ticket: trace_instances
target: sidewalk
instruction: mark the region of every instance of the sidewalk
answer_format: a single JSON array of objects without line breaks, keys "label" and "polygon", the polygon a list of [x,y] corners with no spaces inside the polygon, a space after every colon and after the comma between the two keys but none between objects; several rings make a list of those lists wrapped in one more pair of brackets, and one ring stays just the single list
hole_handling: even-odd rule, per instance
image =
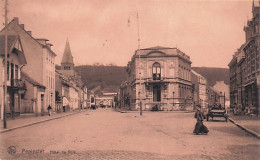
[{"label": "sidewalk", "polygon": [[[191,113],[196,111],[192,110],[182,111],[178,110],[170,110],[172,111],[168,110],[170,111],[165,110],[161,111],[162,110],[158,111],[144,110],[141,111],[143,112],[152,112],[150,113],[154,112],[167,113]],[[139,113],[140,111],[141,110],[129,110],[125,108],[121,108],[117,107],[118,108],[112,108],[113,110],[121,113],[135,113],[133,112]]]},{"label": "sidewalk", "polygon": [[260,118],[256,117],[253,117],[245,115],[236,115],[230,114],[229,116],[229,120],[236,125],[247,132],[259,139],[260,139]]},{"label": "sidewalk", "polygon": [[57,119],[68,116],[86,111],[87,110],[76,110],[74,111],[64,112],[60,113],[56,113],[54,112],[51,116],[47,115],[41,116],[36,116],[33,114],[22,114],[14,119],[8,118],[6,122],[7,126],[7,127],[5,130],[3,126],[3,121],[1,121],[0,128],[0,133],[8,132],[19,128],[25,127],[36,124],[41,123],[52,120]]}]

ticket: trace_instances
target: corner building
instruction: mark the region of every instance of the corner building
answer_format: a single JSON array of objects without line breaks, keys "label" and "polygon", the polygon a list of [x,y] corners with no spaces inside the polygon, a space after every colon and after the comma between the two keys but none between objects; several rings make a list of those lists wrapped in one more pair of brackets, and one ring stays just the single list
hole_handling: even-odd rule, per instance
[{"label": "corner building", "polygon": [[260,49],[260,35],[259,37],[260,29],[259,19],[260,13],[260,2],[255,3],[253,0],[252,7],[252,19],[247,21],[247,25],[244,27],[245,35],[245,43],[241,45],[241,46],[233,56],[233,57],[229,64],[230,76],[230,105],[234,107],[239,112],[243,112],[246,114],[255,115],[259,115],[260,93],[260,61],[259,57]]},{"label": "corner building", "polygon": [[255,106],[259,113],[259,107],[260,93],[259,95],[260,89],[260,67],[259,62],[260,42],[260,38],[259,34],[260,28],[259,20],[260,10],[260,2],[255,5],[253,0],[252,12],[253,18],[247,22],[247,26],[244,27],[244,29],[246,37],[246,42],[244,46],[245,60],[245,71],[246,71],[244,88],[245,90],[245,106],[253,109]]},{"label": "corner building", "polygon": [[192,110],[193,108],[191,74],[191,64],[190,57],[178,49],[176,48],[170,48],[162,47],[158,46],[158,47],[149,48],[137,50],[130,61],[127,66],[128,80],[128,93],[130,101],[130,109],[135,110],[139,109],[141,104],[143,110],[150,110],[156,107],[160,110]]}]

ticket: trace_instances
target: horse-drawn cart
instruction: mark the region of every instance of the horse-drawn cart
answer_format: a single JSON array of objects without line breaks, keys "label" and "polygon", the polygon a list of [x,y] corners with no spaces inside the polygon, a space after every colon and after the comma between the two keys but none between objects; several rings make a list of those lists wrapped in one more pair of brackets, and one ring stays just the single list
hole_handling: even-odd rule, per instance
[{"label": "horse-drawn cart", "polygon": [[225,109],[216,109],[214,108],[210,110],[207,115],[207,120],[208,122],[210,116],[211,117],[213,121],[213,117],[224,117],[226,122],[227,122],[228,117],[227,113]]}]

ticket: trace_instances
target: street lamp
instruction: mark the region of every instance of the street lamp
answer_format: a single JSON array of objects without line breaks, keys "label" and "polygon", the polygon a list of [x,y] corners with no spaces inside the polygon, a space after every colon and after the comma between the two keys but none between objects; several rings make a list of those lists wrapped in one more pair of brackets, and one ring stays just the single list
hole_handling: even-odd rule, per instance
[{"label": "street lamp", "polygon": [[136,10],[136,17],[135,15],[137,22],[137,28],[138,32],[137,33],[138,49],[137,51],[138,55],[138,62],[139,60],[138,64],[138,68],[139,72],[138,70],[139,76],[139,89],[138,96],[139,104],[140,112],[140,116],[142,116],[142,108],[141,93],[141,72],[140,63],[141,65],[140,56],[140,38],[139,23],[139,17],[138,8],[137,10],[136,6],[134,6]]},{"label": "street lamp", "polygon": [[139,18],[138,9],[137,12],[137,17],[136,15],[137,19],[138,33],[138,58],[139,64],[138,62],[139,74],[139,97],[140,105],[139,103],[140,109],[140,116],[142,116],[142,108],[141,93],[141,70],[140,63],[141,65],[140,56],[140,39],[139,24]]},{"label": "street lamp", "polygon": [[8,52],[7,54],[8,47],[6,46],[8,46],[7,42],[8,44],[7,34],[8,30],[7,32],[7,21],[8,23],[7,14],[7,0],[5,0],[5,59],[4,64],[5,62],[4,67],[5,65],[4,70],[4,76],[5,74],[4,78],[5,76],[4,81],[4,101],[3,116],[3,127],[6,128],[7,128],[6,119],[6,115],[7,99],[7,56]]}]

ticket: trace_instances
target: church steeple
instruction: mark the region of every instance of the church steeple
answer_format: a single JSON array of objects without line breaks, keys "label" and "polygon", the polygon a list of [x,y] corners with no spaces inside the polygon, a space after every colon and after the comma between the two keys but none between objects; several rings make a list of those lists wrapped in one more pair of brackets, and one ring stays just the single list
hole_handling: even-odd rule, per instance
[{"label": "church steeple", "polygon": [[61,63],[61,66],[62,70],[74,70],[74,66],[73,57],[71,53],[70,47],[68,39],[67,39],[63,55]]}]

